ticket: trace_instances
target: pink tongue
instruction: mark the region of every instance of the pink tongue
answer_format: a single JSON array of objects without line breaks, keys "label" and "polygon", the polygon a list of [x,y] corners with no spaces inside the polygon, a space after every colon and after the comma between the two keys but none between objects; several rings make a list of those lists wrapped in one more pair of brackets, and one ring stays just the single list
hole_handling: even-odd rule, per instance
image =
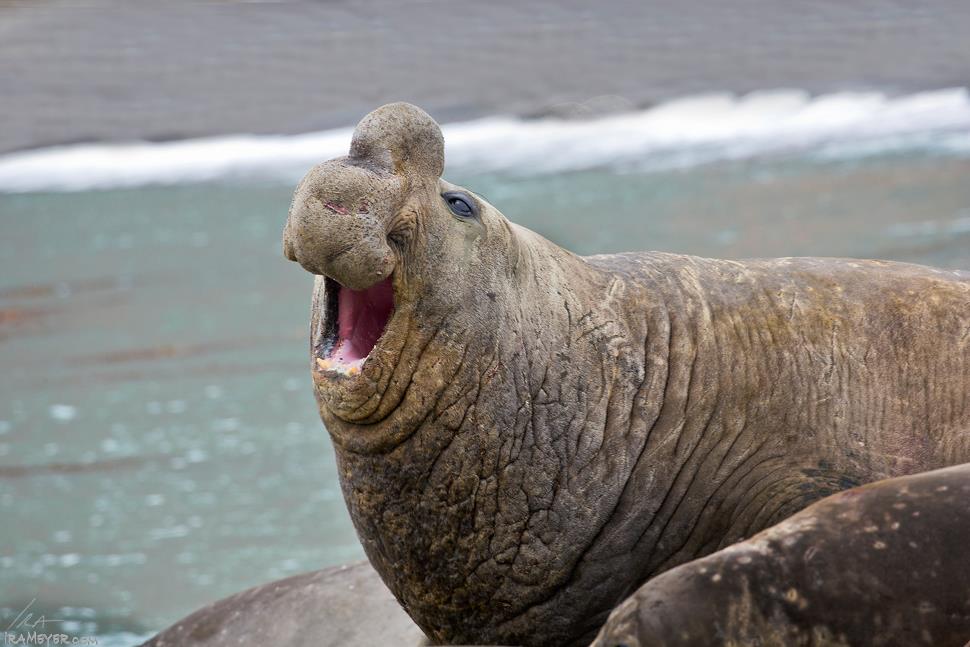
[{"label": "pink tongue", "polygon": [[357,291],[340,286],[338,297],[338,333],[337,342],[332,353],[341,363],[352,363],[361,360],[367,356],[383,333],[394,307],[393,289],[390,277],[365,290]]}]

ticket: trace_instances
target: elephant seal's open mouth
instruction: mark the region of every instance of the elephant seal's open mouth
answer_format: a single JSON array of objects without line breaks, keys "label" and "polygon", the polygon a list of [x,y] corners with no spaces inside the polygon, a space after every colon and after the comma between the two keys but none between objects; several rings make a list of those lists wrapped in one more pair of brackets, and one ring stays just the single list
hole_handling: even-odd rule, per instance
[{"label": "elephant seal's open mouth", "polygon": [[[381,420],[397,408],[411,381],[408,371],[413,371],[426,345],[421,343],[422,337],[413,330],[414,304],[399,273],[393,270],[387,277],[364,289],[355,290],[325,275],[316,275],[311,320],[311,356],[314,391],[329,429],[336,442],[362,450],[395,442],[396,436],[382,433],[376,427],[373,434],[364,433],[359,425],[368,425]],[[344,428],[338,421],[354,423]]]},{"label": "elephant seal's open mouth", "polygon": [[395,304],[392,276],[385,279],[364,290],[352,290],[329,278],[324,278],[326,298],[324,320],[314,345],[315,359],[318,368],[325,371],[334,371],[348,375],[357,374],[384,333],[394,311]]}]

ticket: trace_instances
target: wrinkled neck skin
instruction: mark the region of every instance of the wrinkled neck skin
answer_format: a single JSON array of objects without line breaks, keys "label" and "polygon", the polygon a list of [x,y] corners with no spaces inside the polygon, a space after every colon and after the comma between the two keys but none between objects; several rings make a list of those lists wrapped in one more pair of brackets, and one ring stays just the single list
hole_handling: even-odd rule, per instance
[{"label": "wrinkled neck skin", "polygon": [[[401,353],[392,375],[375,376],[376,391],[341,403],[320,398],[322,416],[335,441],[341,483],[353,519],[368,557],[405,607],[431,638],[451,641],[514,640],[515,634],[530,635],[528,614],[573,577],[573,569],[604,526],[636,457],[623,434],[606,434],[605,427],[629,416],[633,397],[658,400],[664,377],[667,333],[659,322],[645,347],[649,319],[663,320],[664,304],[653,304],[630,321],[619,305],[627,288],[622,281],[521,227],[508,224],[515,259],[511,289],[479,294],[476,304],[482,310],[470,323],[448,311],[427,312],[420,301],[402,305],[409,322],[407,336],[381,343]],[[366,414],[359,424],[334,415],[334,409]],[[319,325],[323,282],[319,280],[312,326]],[[628,434],[644,433],[633,424]],[[643,372],[646,356],[653,365]]]},{"label": "wrinkled neck skin", "polygon": [[[851,337],[851,326],[867,327],[867,317],[894,321],[893,351],[940,363],[942,374],[970,376],[966,353],[954,354],[908,331],[903,315],[889,309],[911,307],[879,294],[895,287],[881,267],[861,278],[855,268],[826,261],[735,263],[656,253],[579,258],[521,227],[509,225],[515,261],[508,290],[480,293],[473,301],[434,305],[431,297],[401,304],[381,348],[400,354],[395,365],[369,376],[372,387],[358,393],[318,390],[322,417],[335,442],[341,484],[350,512],[369,559],[417,623],[433,640],[466,643],[587,645],[612,607],[652,575],[751,535],[821,497],[866,481],[970,459],[968,442],[939,449],[928,444],[960,423],[970,428],[968,408],[927,414],[932,384],[908,397],[893,355],[868,351],[884,342]],[[966,311],[967,293],[940,288],[941,301],[912,321]],[[918,438],[879,430],[914,430],[916,418],[927,432]],[[901,395],[873,401],[887,384]],[[830,288],[842,276],[856,291]],[[935,278],[913,270],[929,291]],[[320,283],[313,325],[319,325]]]}]

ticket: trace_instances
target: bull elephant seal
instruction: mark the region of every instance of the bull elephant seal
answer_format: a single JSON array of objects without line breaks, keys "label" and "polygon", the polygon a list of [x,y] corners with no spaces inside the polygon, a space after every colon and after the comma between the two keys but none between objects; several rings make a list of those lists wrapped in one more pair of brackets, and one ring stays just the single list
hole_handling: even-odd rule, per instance
[{"label": "bull elephant seal", "polygon": [[970,464],[884,481],[833,495],[748,540],[666,572],[649,582],[613,612],[593,647],[716,647],[725,645],[774,647],[856,645],[962,647],[970,640]]},{"label": "bull elephant seal", "polygon": [[284,254],[316,275],[311,320],[312,377],[321,415],[334,443],[343,493],[367,557],[412,618],[435,641],[577,646],[591,641],[613,607],[651,576],[752,535],[824,496],[867,482],[970,461],[970,358],[970,274],[881,261],[799,258],[737,262],[661,253],[639,253],[580,257],[511,222],[480,196],[442,180],[444,143],[437,123],[415,106],[399,103],[381,107],[365,117],[354,131],[349,155],[311,168],[296,190],[284,233]]}]

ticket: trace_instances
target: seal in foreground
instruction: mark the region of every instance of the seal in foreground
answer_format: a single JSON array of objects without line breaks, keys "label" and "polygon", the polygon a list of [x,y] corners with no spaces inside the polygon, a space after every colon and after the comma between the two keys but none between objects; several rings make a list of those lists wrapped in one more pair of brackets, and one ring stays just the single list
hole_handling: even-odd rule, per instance
[{"label": "seal in foreground", "polygon": [[970,275],[882,261],[797,258],[737,262],[658,253],[580,257],[509,221],[481,197],[441,179],[444,145],[437,123],[415,106],[391,103],[364,117],[354,133],[349,156],[320,164],[298,186],[284,233],[284,253],[316,276],[311,325],[314,385],[322,417],[333,439],[344,496],[366,553],[384,581],[418,625],[435,641],[552,645],[589,643],[612,608],[651,576],[750,536],[827,495],[863,483],[970,461]]},{"label": "seal in foreground", "polygon": [[970,464],[883,481],[833,495],[750,539],[671,570],[651,580],[615,610],[592,647],[717,647],[725,645],[761,645],[765,647],[876,645],[887,647],[963,647],[970,638]]}]

